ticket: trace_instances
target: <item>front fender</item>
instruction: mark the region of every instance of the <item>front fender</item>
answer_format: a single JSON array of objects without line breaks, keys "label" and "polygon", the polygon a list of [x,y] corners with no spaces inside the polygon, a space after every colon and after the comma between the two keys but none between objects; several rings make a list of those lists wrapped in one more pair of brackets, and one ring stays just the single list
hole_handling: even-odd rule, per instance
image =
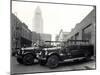
[{"label": "front fender", "polygon": [[36,54],[34,53],[26,52],[22,55],[24,56],[28,54],[30,54],[34,56],[35,58],[36,56]]},{"label": "front fender", "polygon": [[50,52],[52,53],[49,53],[47,58],[47,60],[50,56],[55,55],[60,59],[58,60],[62,60],[59,54],[54,52]]},{"label": "front fender", "polygon": [[51,54],[56,54],[58,53],[51,52],[47,54],[49,55],[47,56],[53,55]]}]

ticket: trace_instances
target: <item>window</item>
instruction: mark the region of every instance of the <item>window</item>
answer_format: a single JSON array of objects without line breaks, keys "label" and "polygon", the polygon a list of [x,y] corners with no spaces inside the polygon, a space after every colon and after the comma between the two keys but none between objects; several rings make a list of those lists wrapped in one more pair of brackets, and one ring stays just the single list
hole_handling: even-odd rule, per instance
[{"label": "window", "polygon": [[92,30],[91,26],[92,27],[90,23],[89,25],[82,30],[82,40],[87,40],[91,41],[91,36]]}]

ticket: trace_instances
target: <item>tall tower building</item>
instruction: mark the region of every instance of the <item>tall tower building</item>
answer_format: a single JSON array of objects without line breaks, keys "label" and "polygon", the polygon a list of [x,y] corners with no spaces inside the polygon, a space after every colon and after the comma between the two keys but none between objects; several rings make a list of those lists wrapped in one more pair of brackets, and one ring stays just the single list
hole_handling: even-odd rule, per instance
[{"label": "tall tower building", "polygon": [[33,23],[33,31],[35,31],[37,33],[43,33],[43,20],[41,11],[39,5],[35,10],[34,18]]}]

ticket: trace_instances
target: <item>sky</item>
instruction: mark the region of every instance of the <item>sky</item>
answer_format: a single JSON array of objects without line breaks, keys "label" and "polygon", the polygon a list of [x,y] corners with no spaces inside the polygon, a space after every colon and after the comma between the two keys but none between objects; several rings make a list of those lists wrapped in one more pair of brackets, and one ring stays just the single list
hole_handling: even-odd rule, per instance
[{"label": "sky", "polygon": [[51,34],[54,40],[55,35],[59,34],[59,33],[62,28],[64,32],[70,32],[72,28],[74,28],[77,23],[79,23],[92,11],[93,7],[91,6],[86,6],[72,5],[56,4],[39,3],[37,3],[23,2],[19,2],[13,1],[12,4],[12,11],[15,15],[16,14],[17,17],[29,27],[29,29],[33,31],[32,27],[34,23],[32,22],[34,22],[34,18],[35,10],[37,7],[38,6],[39,6],[42,13],[43,23],[43,30],[44,28],[43,32],[46,33]]}]

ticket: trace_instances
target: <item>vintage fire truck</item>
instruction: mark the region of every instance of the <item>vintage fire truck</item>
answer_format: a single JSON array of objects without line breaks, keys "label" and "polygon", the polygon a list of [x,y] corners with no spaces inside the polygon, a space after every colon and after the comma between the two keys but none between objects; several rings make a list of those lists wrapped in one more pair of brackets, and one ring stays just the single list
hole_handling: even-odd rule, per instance
[{"label": "vintage fire truck", "polygon": [[[67,42],[53,41],[47,41],[45,42],[50,42],[51,44],[54,43],[52,44],[56,43],[60,43],[61,44],[57,44],[55,47],[55,45],[48,47],[43,47],[37,55],[37,57],[39,61],[40,65],[46,65],[50,68],[56,68],[59,64],[61,62],[68,61],[81,60],[85,59],[86,60],[90,59],[92,55],[93,57],[94,53],[94,46],[88,43],[90,42],[87,40],[70,40]],[[59,45],[62,44],[63,43],[63,45]],[[71,45],[70,43],[71,41]],[[73,41],[73,45],[72,43]]]},{"label": "vintage fire truck", "polygon": [[33,46],[35,47],[31,47],[21,48],[17,50],[17,62],[21,64],[27,65],[31,65],[34,64],[34,60],[38,58],[36,58],[36,53],[38,53],[40,49],[39,46]]},{"label": "vintage fire truck", "polygon": [[45,45],[47,44],[40,46],[39,45],[37,46],[24,48],[18,49],[17,59],[18,63],[27,65],[31,65],[34,64],[34,59],[38,59],[40,65],[46,65],[50,68],[56,68],[59,64],[60,63],[66,61],[82,60],[84,59],[87,60],[91,58],[91,56],[93,56],[95,51],[94,50],[94,45],[88,43],[90,42],[87,40],[70,40],[68,42],[54,41],[48,41],[44,42],[47,43],[49,42],[49,45]]},{"label": "vintage fire truck", "polygon": [[19,64],[29,65],[33,65],[35,63],[35,59],[38,60],[37,58],[37,54],[42,50],[44,46],[42,46],[39,44],[35,43],[32,47],[28,47],[20,48],[17,49],[17,54],[16,59]]}]

